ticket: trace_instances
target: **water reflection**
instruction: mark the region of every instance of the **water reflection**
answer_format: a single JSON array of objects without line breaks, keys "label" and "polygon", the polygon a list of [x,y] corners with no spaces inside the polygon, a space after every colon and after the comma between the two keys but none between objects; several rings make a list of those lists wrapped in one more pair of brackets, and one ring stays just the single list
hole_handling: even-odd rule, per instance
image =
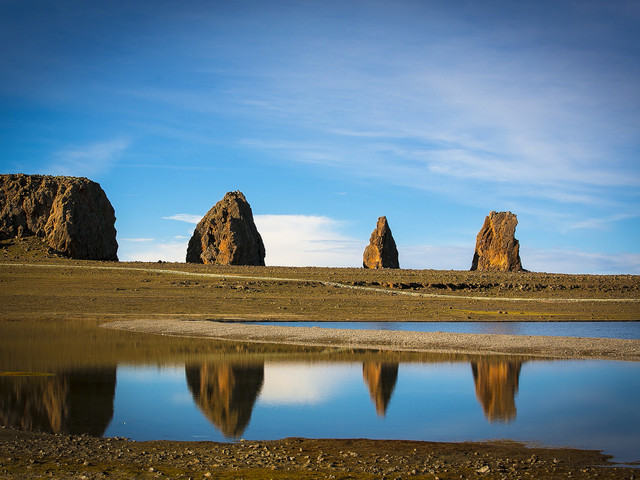
[{"label": "water reflection", "polygon": [[64,372],[55,375],[0,377],[0,424],[32,431],[43,431],[53,433],[103,435],[113,416],[113,403],[116,385],[116,367]]},{"label": "water reflection", "polygon": [[515,401],[515,397],[518,391],[520,373],[523,361],[500,361],[488,359],[471,362],[472,371],[475,384],[476,396],[482,407],[486,418],[492,422],[510,423],[515,420],[517,411]]},{"label": "water reflection", "polygon": [[245,365],[217,362],[189,366],[185,368],[187,383],[195,402],[207,418],[228,438],[240,438],[249,423],[254,405],[262,387],[264,378],[264,363],[259,364]]},{"label": "water reflection", "polygon": [[363,376],[365,383],[368,387],[371,398],[375,405],[377,416],[385,417],[387,409],[397,382],[399,363],[371,362],[363,362]]},{"label": "water reflection", "polygon": [[605,450],[623,461],[636,461],[640,445],[640,422],[636,400],[640,394],[639,364],[630,362],[579,361],[543,362],[522,359],[478,357],[460,361],[402,362],[372,356],[343,362],[304,362],[216,358],[179,364],[121,365],[114,367],[68,370],[49,376],[0,376],[0,423],[7,426],[60,433],[125,436],[138,440],[170,439],[223,441],[240,437],[266,440],[296,436],[315,438],[382,438],[453,441],[501,438]]},{"label": "water reflection", "polygon": [[[195,403],[213,425],[227,438],[240,438],[249,425],[254,407],[263,387],[265,376],[265,363],[244,365],[235,363],[216,362],[186,366],[186,380]],[[492,359],[488,357],[470,362],[477,400],[482,408],[486,419],[493,423],[510,423],[516,419],[517,411],[515,400],[518,390],[522,361]],[[290,365],[284,369],[277,364],[270,364],[269,368],[281,373],[269,377],[278,384],[266,387],[267,403],[274,403],[274,393],[267,393],[275,387],[280,391],[279,397],[287,397],[287,403],[298,401],[301,394],[298,389],[316,390],[329,388],[318,366],[313,367],[298,365],[295,373]],[[362,365],[362,378],[379,417],[385,417],[398,380],[399,362],[365,361]]]},{"label": "water reflection", "polygon": [[[604,361],[540,361],[531,357],[498,358],[437,353],[377,353],[354,350],[337,350],[281,347],[137,334],[98,328],[94,322],[0,322],[0,425],[59,433],[123,436],[138,440],[174,439],[223,441],[239,437],[268,440],[296,436],[315,438],[371,438],[454,441],[507,438],[519,441],[603,450],[621,461],[637,461],[640,450],[640,419],[636,402],[640,394],[640,363]],[[50,372],[51,376],[10,376],[8,372]]]}]

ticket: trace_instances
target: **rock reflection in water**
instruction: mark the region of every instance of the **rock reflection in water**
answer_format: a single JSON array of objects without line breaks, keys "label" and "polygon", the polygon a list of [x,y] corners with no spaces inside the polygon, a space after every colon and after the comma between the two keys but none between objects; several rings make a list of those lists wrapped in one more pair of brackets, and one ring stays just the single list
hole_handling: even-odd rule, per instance
[{"label": "rock reflection in water", "polygon": [[66,372],[48,376],[12,376],[0,377],[0,424],[30,431],[43,431],[51,433],[103,435],[113,416],[113,405],[116,383],[116,367],[96,369]]},{"label": "rock reflection in water", "polygon": [[387,408],[393,393],[398,377],[398,363],[375,362],[363,362],[363,377],[365,382],[368,387],[371,398],[374,402],[377,414],[383,418],[386,414]]},{"label": "rock reflection in water", "polygon": [[501,361],[485,359],[471,362],[477,398],[482,406],[485,416],[490,422],[496,422],[509,423],[515,420],[517,412],[515,402],[515,396],[518,391],[519,379],[522,363],[521,361]]},{"label": "rock reflection in water", "polygon": [[264,378],[264,364],[256,364],[250,365],[223,363],[205,363],[185,367],[187,383],[195,402],[208,419],[228,438],[236,438],[240,437],[249,424],[253,407],[262,387]]}]

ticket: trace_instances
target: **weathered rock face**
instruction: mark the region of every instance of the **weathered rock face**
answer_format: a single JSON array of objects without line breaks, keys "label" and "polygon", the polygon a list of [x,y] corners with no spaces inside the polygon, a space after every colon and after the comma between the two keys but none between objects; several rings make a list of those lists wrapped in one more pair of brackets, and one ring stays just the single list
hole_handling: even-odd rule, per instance
[{"label": "weathered rock face", "polygon": [[186,259],[187,263],[197,263],[227,265],[255,265],[264,266],[265,250],[262,239],[255,225],[250,205],[240,191],[228,192],[222,200],[212,207],[197,225],[188,246]]},{"label": "weathered rock face", "polygon": [[369,245],[365,249],[363,256],[363,267],[371,269],[388,268],[399,268],[398,253],[392,234],[385,216],[378,217],[376,229],[372,232]]},{"label": "weathered rock face", "polygon": [[117,260],[117,248],[114,209],[99,184],[85,178],[18,174],[2,174],[0,178],[0,238],[5,239],[19,237],[36,236],[43,239],[48,246],[57,252],[72,258],[96,260]]},{"label": "weathered rock face", "polygon": [[515,236],[515,231],[517,223],[517,216],[510,212],[497,212],[493,211],[486,217],[482,228],[477,236],[474,256],[471,270],[488,271],[523,271],[519,254],[519,243]]}]

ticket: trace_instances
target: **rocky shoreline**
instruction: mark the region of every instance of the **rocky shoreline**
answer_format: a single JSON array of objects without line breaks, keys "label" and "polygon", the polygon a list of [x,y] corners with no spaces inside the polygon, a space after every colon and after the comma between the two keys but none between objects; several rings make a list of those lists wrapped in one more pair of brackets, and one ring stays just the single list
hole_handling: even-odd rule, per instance
[{"label": "rocky shoreline", "polygon": [[614,466],[608,457],[596,451],[542,448],[509,441],[452,443],[351,439],[313,439],[291,438],[275,441],[242,441],[233,443],[160,441],[138,442],[122,438],[103,438],[27,432],[0,427],[0,477],[5,479],[66,478],[83,479],[170,479],[256,479],[261,478],[284,479],[405,479],[510,479],[533,478],[556,479],[635,479],[639,470],[628,466]]},{"label": "rocky shoreline", "polygon": [[165,335],[201,337],[233,341],[295,345],[333,347],[356,349],[466,354],[522,355],[552,358],[585,358],[632,361],[640,361],[640,340],[569,337],[550,337],[486,334],[464,334],[458,333],[331,329],[311,327],[271,326],[253,325],[249,322],[224,322],[200,320],[155,319],[151,320],[121,320],[105,323],[104,327],[131,331]]}]

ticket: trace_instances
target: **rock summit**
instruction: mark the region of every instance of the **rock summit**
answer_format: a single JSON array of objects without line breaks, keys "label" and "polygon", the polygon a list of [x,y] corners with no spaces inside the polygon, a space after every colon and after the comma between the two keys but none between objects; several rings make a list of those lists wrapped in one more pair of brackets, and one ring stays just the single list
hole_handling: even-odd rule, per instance
[{"label": "rock summit", "polygon": [[515,231],[517,223],[517,216],[510,212],[498,212],[492,211],[485,219],[483,226],[477,235],[476,244],[471,270],[488,271],[523,271],[519,254],[519,243],[515,236]]},{"label": "rock summit", "polygon": [[264,266],[265,248],[261,237],[255,225],[251,208],[244,195],[239,191],[227,193],[222,200],[215,204],[197,225],[188,245],[186,263],[198,263],[224,265],[251,265]]},{"label": "rock summit", "polygon": [[369,245],[365,249],[363,256],[363,267],[368,269],[391,268],[399,268],[398,253],[389,225],[385,216],[378,217],[376,229],[372,232]]},{"label": "rock summit", "polygon": [[118,260],[114,209],[99,184],[86,178],[74,177],[16,174],[1,174],[0,179],[0,239],[35,236],[40,238],[55,252],[76,259],[101,260]]}]

